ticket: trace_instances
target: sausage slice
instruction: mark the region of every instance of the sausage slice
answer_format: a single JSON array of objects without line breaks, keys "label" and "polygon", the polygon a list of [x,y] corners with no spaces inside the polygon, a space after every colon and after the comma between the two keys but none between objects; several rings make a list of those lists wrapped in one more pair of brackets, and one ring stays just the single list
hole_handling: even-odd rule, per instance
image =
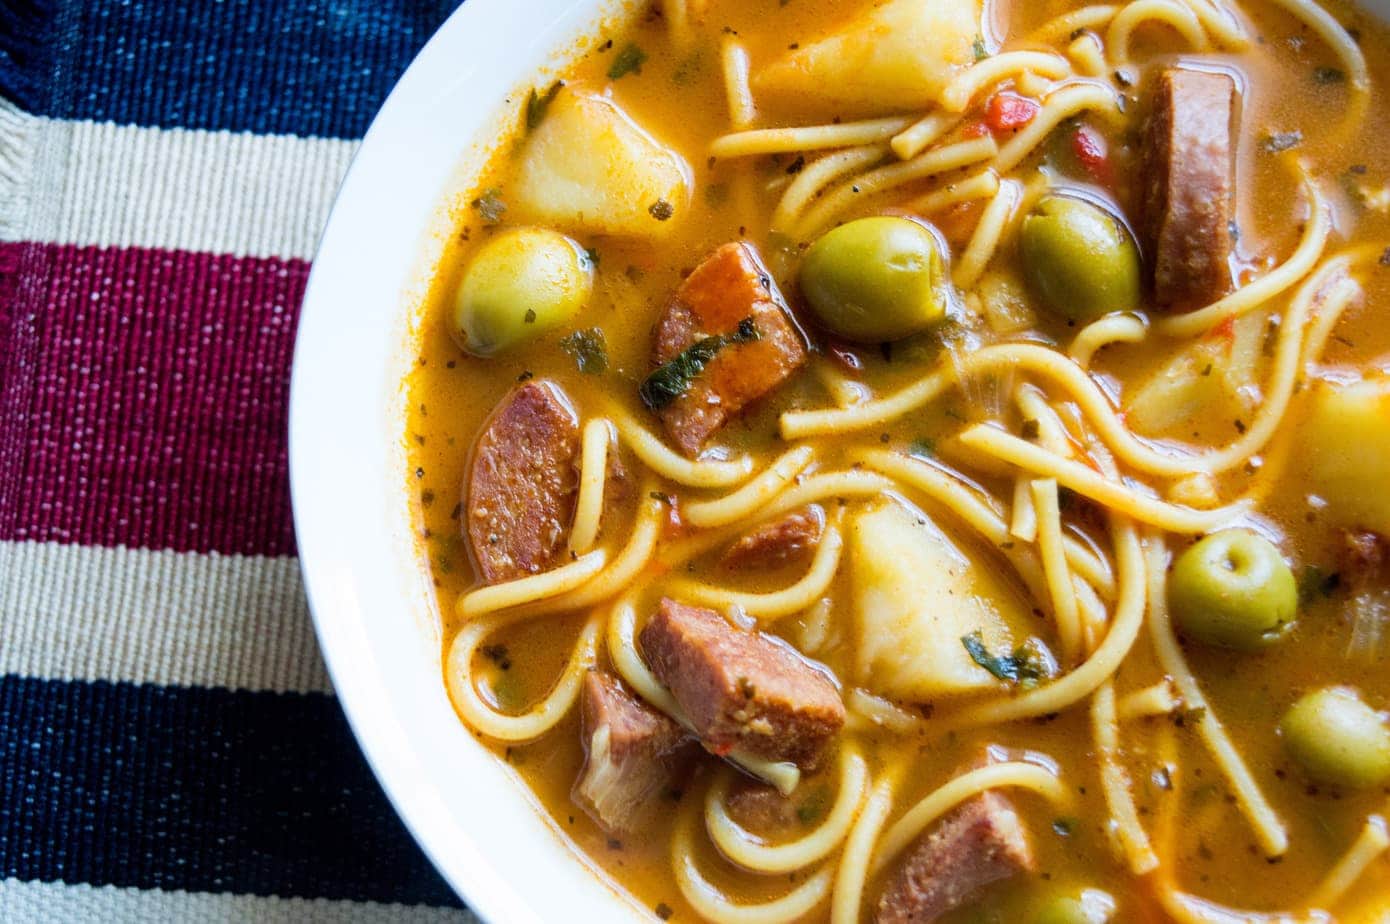
[{"label": "sausage slice", "polygon": [[581,695],[582,740],[587,761],[573,789],[573,798],[604,829],[613,834],[629,834],[641,831],[650,819],[663,793],[673,790],[680,774],[698,751],[682,729],[674,721],[633,696],[614,675],[592,670],[585,679]]},{"label": "sausage slice", "polygon": [[1229,263],[1234,248],[1233,223],[1234,128],[1236,93],[1235,83],[1228,75],[1171,67],[1159,74],[1146,141],[1144,228],[1152,262],[1155,295],[1158,305],[1182,309],[1200,307],[1229,293],[1234,288]]},{"label": "sausage slice", "polygon": [[695,455],[710,436],[751,403],[775,389],[805,363],[807,356],[805,337],[795,325],[779,291],[751,244],[733,241],[718,248],[691,273],[674,294],[656,327],[653,354],[654,369],[666,364],[699,341],[712,336],[734,334],[742,320],[752,317],[759,339],[725,346],[708,362],[683,394],[658,410],[667,433],[684,454]]},{"label": "sausage slice", "polygon": [[735,570],[778,567],[803,557],[819,542],[824,526],[824,514],[818,507],[812,506],[788,514],[781,518],[765,524],[744,535],[731,545],[720,561],[725,567]]},{"label": "sausage slice", "polygon": [[962,804],[916,843],[880,898],[875,918],[876,924],[926,924],[964,904],[978,890],[990,884],[1037,868],[1027,831],[1007,797],[988,790]]},{"label": "sausage slice", "polygon": [[825,675],[779,641],[758,632],[737,629],[714,610],[688,606],[663,597],[657,611],[639,635],[642,652],[655,677],[669,689],[707,749],[723,756],[738,746],[757,756],[774,761],[791,761],[808,770],[815,768],[846,717],[837,689]]},{"label": "sausage slice", "polygon": [[579,421],[561,388],[544,380],[528,382],[509,394],[494,411],[476,445],[467,486],[465,530],[482,580],[494,584],[546,570],[561,556],[572,517],[577,486],[576,463],[579,447]]}]

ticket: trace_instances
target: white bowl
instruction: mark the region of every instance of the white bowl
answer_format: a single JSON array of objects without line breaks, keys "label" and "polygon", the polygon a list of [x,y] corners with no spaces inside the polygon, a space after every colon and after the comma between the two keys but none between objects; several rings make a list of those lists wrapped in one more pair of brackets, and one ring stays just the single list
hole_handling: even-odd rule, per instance
[{"label": "white bowl", "polygon": [[584,864],[549,824],[525,787],[466,730],[450,707],[443,684],[437,608],[415,554],[402,444],[404,411],[401,383],[411,361],[410,318],[448,231],[446,204],[485,159],[511,93],[514,108],[541,68],[562,63],[561,53],[622,5],[615,0],[468,0],[431,39],[391,93],[372,125],[343,183],[315,260],[303,305],[295,353],[290,408],[290,460],[298,549],[319,640],[339,699],[371,767],[408,828],[452,887],[487,921],[640,920],[639,910]]},{"label": "white bowl", "polygon": [[[362,749],[396,810],[445,878],[483,918],[491,921],[636,920],[646,917],[563,841],[524,786],[464,729],[447,700],[442,679],[438,613],[414,552],[404,460],[402,380],[411,361],[410,320],[449,227],[444,207],[486,156],[509,94],[527,92],[540,68],[559,63],[558,54],[626,4],[619,0],[468,0],[435,35],[406,72],[373,123],[339,193],[311,273],[300,321],[291,393],[290,458],[298,548],[316,628],[334,686]],[[1390,0],[1370,0],[1361,6],[1390,18]]]}]

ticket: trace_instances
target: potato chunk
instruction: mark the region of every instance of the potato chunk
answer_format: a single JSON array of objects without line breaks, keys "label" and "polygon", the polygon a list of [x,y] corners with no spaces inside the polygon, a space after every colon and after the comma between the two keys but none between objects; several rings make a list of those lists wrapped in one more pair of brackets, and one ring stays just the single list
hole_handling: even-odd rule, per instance
[{"label": "potato chunk", "polygon": [[1142,435],[1186,437],[1194,420],[1220,420],[1227,428],[1238,419],[1249,419],[1261,399],[1257,379],[1267,327],[1263,314],[1252,312],[1234,321],[1229,336],[1207,337],[1182,350],[1137,389],[1125,404],[1126,421]]},{"label": "potato chunk", "polygon": [[1306,456],[1314,491],[1329,503],[1329,513],[1342,525],[1366,529],[1390,537],[1390,409],[1390,376],[1380,374],[1348,385],[1321,380],[1310,397],[1311,407],[1298,442]]},{"label": "potato chunk", "polygon": [[934,102],[952,77],[976,60],[976,41],[981,33],[981,12],[978,0],[892,0],[858,15],[833,33],[794,49],[758,72],[753,81],[756,91],[797,99],[808,95],[861,112],[921,109]]},{"label": "potato chunk", "polygon": [[508,190],[509,202],[520,220],[567,229],[627,237],[663,236],[687,211],[691,173],[683,158],[654,139],[609,97],[566,88],[561,90],[525,143],[514,185]]},{"label": "potato chunk", "polygon": [[986,568],[972,562],[948,536],[923,515],[892,501],[856,516],[849,528],[858,677],[873,692],[908,701],[927,701],[943,696],[973,693],[998,688],[999,682],[973,661],[960,639],[977,631],[990,651],[1008,651],[1012,649],[1010,622],[1018,622],[1020,602],[1011,589]]}]

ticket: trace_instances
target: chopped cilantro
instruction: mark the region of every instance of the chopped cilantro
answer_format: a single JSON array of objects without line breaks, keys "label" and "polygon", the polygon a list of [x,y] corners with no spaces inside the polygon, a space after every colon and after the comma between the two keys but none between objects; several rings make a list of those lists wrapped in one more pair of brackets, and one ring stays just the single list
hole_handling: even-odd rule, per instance
[{"label": "chopped cilantro", "polygon": [[644,404],[651,410],[659,410],[683,395],[708,363],[726,346],[758,340],[761,336],[751,316],[742,320],[732,334],[710,336],[699,340],[651,373],[640,387],[639,394]]},{"label": "chopped cilantro", "polygon": [[810,825],[819,820],[825,813],[830,801],[828,792],[823,786],[811,792],[796,808],[795,813],[799,822],[804,825]]},{"label": "chopped cilantro", "polygon": [[537,315],[534,309],[527,309],[523,317],[524,324],[534,324],[537,319]]},{"label": "chopped cilantro", "polygon": [[1336,572],[1329,573],[1319,566],[1311,564],[1305,566],[1299,578],[1298,585],[1298,595],[1301,604],[1305,606],[1320,598],[1327,598],[1333,595],[1340,586],[1341,582],[1340,574]]},{"label": "chopped cilantro", "polygon": [[602,329],[594,327],[575,332],[561,339],[560,346],[574,361],[582,373],[593,375],[600,375],[606,372],[608,367],[607,345]]},{"label": "chopped cilantro", "polygon": [[493,224],[500,222],[507,209],[507,204],[501,199],[501,189],[494,187],[489,187],[470,203],[486,223]]},{"label": "chopped cilantro", "polygon": [[659,902],[655,907],[654,912],[659,919],[663,921],[670,920],[675,911],[670,906],[663,902]]},{"label": "chopped cilantro", "polygon": [[985,41],[982,35],[977,35],[972,45],[972,50],[975,62],[980,62],[989,56]]},{"label": "chopped cilantro", "polygon": [[1321,66],[1314,69],[1314,78],[1317,83],[1324,85],[1337,84],[1345,82],[1346,78],[1346,74],[1341,70],[1333,67]]},{"label": "chopped cilantro", "polygon": [[996,655],[991,653],[985,645],[979,630],[960,638],[972,660],[996,678],[1014,683],[1044,679],[1050,675],[1047,665],[1035,650],[1031,650],[1026,646],[1019,646],[1011,655]]},{"label": "chopped cilantro", "polygon": [[642,65],[647,59],[646,53],[635,43],[629,43],[618,51],[607,73],[608,78],[615,81],[630,73],[640,74]]},{"label": "chopped cilantro", "polygon": [[527,130],[530,131],[535,129],[543,119],[550,104],[564,85],[564,81],[556,81],[542,94],[537,92],[535,88],[531,89],[527,102],[525,116]]},{"label": "chopped cilantro", "polygon": [[1263,146],[1266,151],[1272,153],[1280,153],[1294,148],[1302,144],[1303,138],[1301,131],[1295,130],[1293,131],[1267,134],[1264,139]]}]

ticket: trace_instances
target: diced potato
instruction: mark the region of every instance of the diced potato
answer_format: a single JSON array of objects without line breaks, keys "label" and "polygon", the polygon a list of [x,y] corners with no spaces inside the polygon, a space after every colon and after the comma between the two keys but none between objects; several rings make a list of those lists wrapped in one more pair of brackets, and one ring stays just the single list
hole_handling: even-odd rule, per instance
[{"label": "diced potato", "polygon": [[953,541],[925,516],[893,501],[855,516],[848,529],[854,606],[856,669],[860,682],[871,691],[902,700],[925,702],[940,697],[997,689],[1001,683],[973,661],[960,639],[978,631],[989,651],[1006,653],[1013,650],[1010,623],[1020,624],[1019,599],[1009,586],[986,568],[974,565]]},{"label": "diced potato", "polygon": [[1200,418],[1224,420],[1230,423],[1248,416],[1257,402],[1258,388],[1256,381],[1267,323],[1263,314],[1246,314],[1236,321],[1230,337],[1212,337],[1201,340],[1179,353],[1140,387],[1126,404],[1126,419],[1141,435],[1160,436],[1188,421]]},{"label": "diced potato", "polygon": [[509,203],[519,220],[576,231],[631,237],[664,235],[682,218],[688,209],[691,169],[681,157],[655,140],[609,97],[566,88],[561,90],[523,146],[515,184],[507,190]]},{"label": "diced potato", "polygon": [[992,330],[999,334],[1010,334],[1036,327],[1037,318],[1028,291],[1016,272],[1010,270],[992,270],[985,273],[977,285],[983,313]]},{"label": "diced potato", "polygon": [[1313,389],[1308,417],[1297,442],[1305,456],[1314,491],[1328,502],[1328,512],[1342,525],[1367,529],[1390,537],[1390,427],[1390,376],[1377,375],[1349,385],[1322,380]]},{"label": "diced potato", "polygon": [[855,17],[838,30],[814,42],[805,43],[759,71],[752,82],[757,92],[796,98],[814,95],[829,103],[848,106],[857,111],[917,110],[928,107],[957,73],[975,61],[976,42],[981,33],[981,12],[978,0],[890,0]]}]

